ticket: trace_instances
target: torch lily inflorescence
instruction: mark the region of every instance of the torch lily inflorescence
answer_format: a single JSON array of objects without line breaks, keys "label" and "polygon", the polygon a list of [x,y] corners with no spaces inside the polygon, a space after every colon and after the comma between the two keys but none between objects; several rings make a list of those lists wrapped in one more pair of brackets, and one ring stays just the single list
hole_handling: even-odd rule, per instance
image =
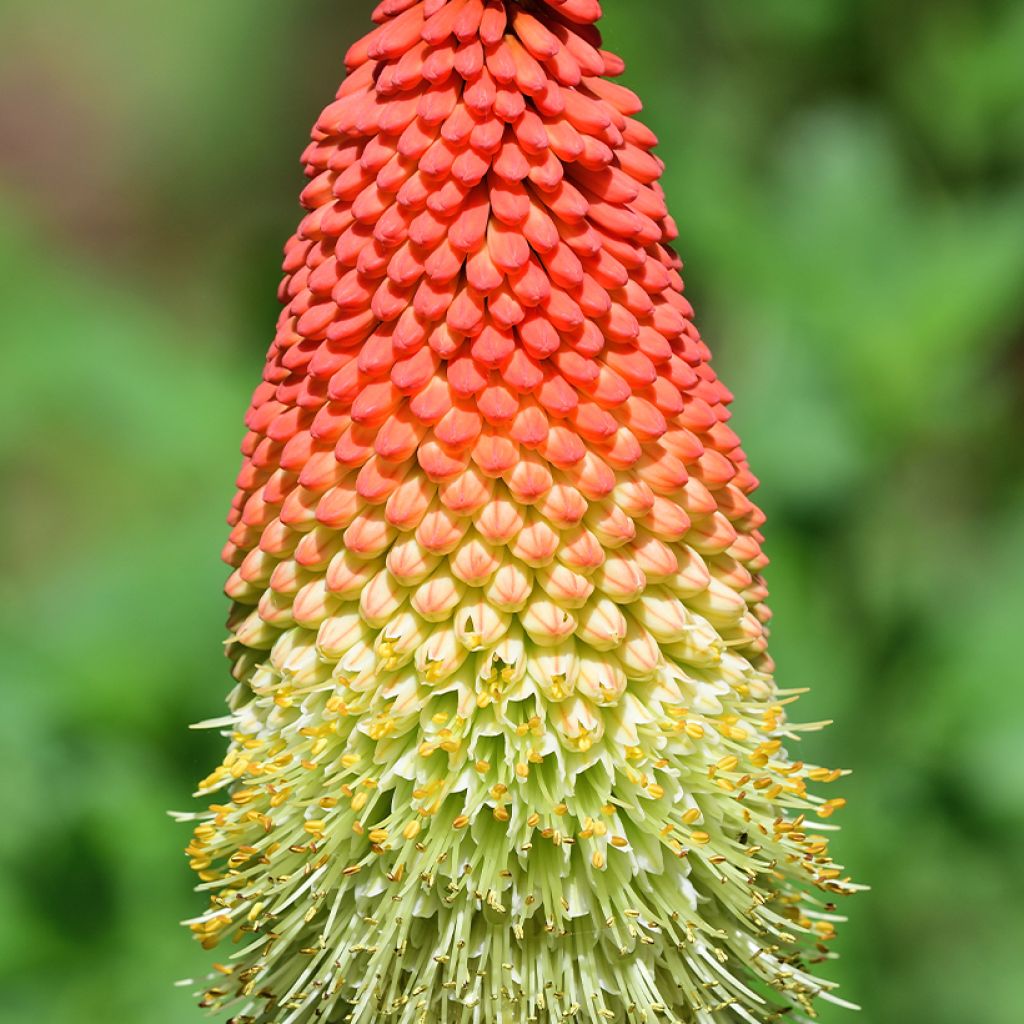
[{"label": "torch lily inflorescence", "polygon": [[212,904],[191,926],[205,947],[230,949],[202,1003],[254,1024],[395,1020],[396,1024],[658,1021],[698,1024],[802,1018],[833,986],[811,974],[834,932],[834,896],[856,888],[829,859],[826,818],[843,803],[808,791],[841,773],[790,759],[785,744],[797,737],[766,650],[761,513],[749,498],[757,483],[728,421],[730,395],[713,372],[684,291],[651,132],[636,119],[641,103],[614,78],[623,62],[600,47],[598,0],[385,0],[374,14],[378,27],[347,53],[348,77],[317,123],[306,155],[305,217],[286,248],[280,325],[249,412],[229,545],[233,690],[227,758],[199,788],[217,801],[198,820],[188,853]]}]

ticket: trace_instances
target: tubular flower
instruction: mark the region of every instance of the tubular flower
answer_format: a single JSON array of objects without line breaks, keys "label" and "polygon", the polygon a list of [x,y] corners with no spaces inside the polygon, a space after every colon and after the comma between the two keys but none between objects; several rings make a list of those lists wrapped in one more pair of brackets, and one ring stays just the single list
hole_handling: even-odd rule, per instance
[{"label": "tubular flower", "polygon": [[841,773],[790,759],[784,743],[797,738],[767,655],[762,514],[750,499],[757,482],[728,422],[730,395],[714,374],[684,293],[651,132],[636,119],[641,103],[613,79],[623,62],[600,47],[597,0],[384,0],[374,15],[379,26],[347,53],[348,77],[317,123],[306,155],[305,218],[286,248],[279,326],[250,409],[228,545],[232,691],[228,756],[199,789],[220,797],[198,820],[188,854],[212,903],[190,926],[205,946],[231,949],[202,1003],[258,1024],[583,1021],[762,1022],[807,1013],[833,986],[811,975],[835,929],[834,896],[856,888],[829,859],[826,818],[843,803],[807,791]]}]

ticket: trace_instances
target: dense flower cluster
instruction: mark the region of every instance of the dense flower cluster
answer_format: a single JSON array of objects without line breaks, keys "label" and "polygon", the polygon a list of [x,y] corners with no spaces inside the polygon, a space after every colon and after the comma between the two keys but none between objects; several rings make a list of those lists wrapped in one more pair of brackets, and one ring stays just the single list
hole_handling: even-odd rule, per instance
[{"label": "dense flower cluster", "polygon": [[809,973],[833,934],[833,896],[854,888],[828,857],[825,819],[842,803],[807,792],[840,773],[790,760],[785,743],[796,738],[766,650],[761,514],[749,497],[757,484],[728,421],[729,394],[714,374],[684,293],[651,132],[635,119],[641,103],[614,81],[623,63],[600,47],[596,0],[384,0],[374,15],[380,26],[347,53],[348,77],[317,123],[306,160],[305,218],[286,248],[283,311],[251,409],[229,545],[233,691],[229,754],[200,790],[223,795],[199,819],[188,853],[212,904],[191,926],[208,949],[224,940],[232,953],[202,1002],[258,1024],[390,1020],[404,1024],[581,1021],[762,1022],[805,1012],[832,987]]}]

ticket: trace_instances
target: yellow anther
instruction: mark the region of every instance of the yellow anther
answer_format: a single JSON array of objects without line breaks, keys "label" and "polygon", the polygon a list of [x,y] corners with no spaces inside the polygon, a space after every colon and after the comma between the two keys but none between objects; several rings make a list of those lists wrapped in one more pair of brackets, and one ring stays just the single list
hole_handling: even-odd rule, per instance
[{"label": "yellow anther", "polygon": [[827,801],[818,808],[817,815],[822,818],[826,818],[830,816],[837,810],[845,806],[846,800],[842,798],[835,798]]}]

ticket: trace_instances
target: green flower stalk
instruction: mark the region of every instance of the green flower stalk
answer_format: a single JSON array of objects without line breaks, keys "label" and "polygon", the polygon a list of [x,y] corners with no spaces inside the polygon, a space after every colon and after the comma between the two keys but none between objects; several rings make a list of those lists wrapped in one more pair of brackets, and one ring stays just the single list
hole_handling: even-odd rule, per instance
[{"label": "green flower stalk", "polygon": [[601,48],[596,0],[385,0],[374,14],[379,26],[347,53],[348,77],[317,123],[306,155],[305,217],[286,248],[280,324],[250,409],[229,545],[233,690],[226,759],[199,787],[214,803],[200,815],[188,853],[211,907],[189,924],[205,947],[226,949],[202,1004],[252,1024],[394,1021],[398,1024],[513,1024],[553,1021],[715,1023],[805,1018],[834,987],[813,973],[834,934],[834,898],[856,888],[828,856],[828,818],[843,802],[809,792],[841,773],[790,759],[786,746],[798,737],[767,653],[762,514],[749,498],[757,483],[728,421],[730,396],[713,371],[684,293],[651,132],[636,119],[640,101],[616,82],[623,63]]}]

